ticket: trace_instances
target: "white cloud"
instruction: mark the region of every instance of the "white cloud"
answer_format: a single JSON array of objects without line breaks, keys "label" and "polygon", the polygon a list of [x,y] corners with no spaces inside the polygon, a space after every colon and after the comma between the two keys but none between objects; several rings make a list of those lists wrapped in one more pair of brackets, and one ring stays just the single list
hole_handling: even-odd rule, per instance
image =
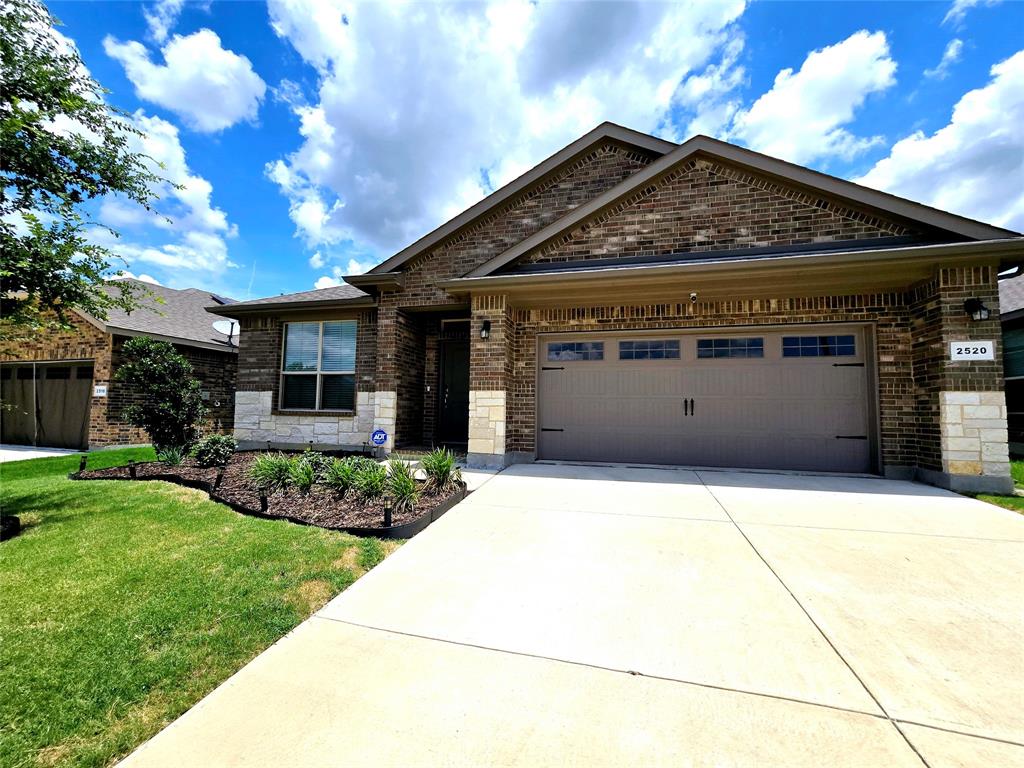
[{"label": "white cloud", "polygon": [[194,173],[188,165],[177,127],[169,122],[138,110],[131,117],[132,124],[142,132],[141,136],[129,136],[129,150],[148,156],[147,163],[152,171],[167,180],[154,186],[156,214],[120,197],[107,197],[100,205],[98,217],[100,222],[117,230],[125,230],[125,240],[115,238],[104,230],[96,230],[92,236],[95,241],[109,248],[131,264],[142,262],[173,270],[184,270],[209,276],[219,275],[235,265],[230,261],[226,239],[236,236],[237,228],[229,222],[226,213],[212,203],[212,185],[204,178]]},{"label": "white cloud", "polygon": [[942,80],[948,77],[950,68],[961,59],[963,44],[962,40],[955,38],[947,44],[940,61],[936,67],[924,70],[925,77]]},{"label": "white cloud", "polygon": [[158,0],[151,8],[144,8],[143,13],[146,20],[151,38],[158,43],[164,43],[170,31],[176,24],[184,4],[184,0]]},{"label": "white cloud", "polygon": [[254,71],[248,58],[223,48],[217,34],[207,28],[185,37],[176,34],[162,49],[165,64],[152,63],[148,50],[140,42],[132,41],[122,43],[109,36],[104,39],[104,49],[108,55],[121,63],[134,86],[138,97],[171,110],[177,114],[193,129],[204,132],[217,132],[242,121],[255,121],[266,90],[266,84]]},{"label": "white cloud", "polygon": [[272,25],[319,73],[318,92],[313,104],[294,103],[302,144],[295,152],[267,166],[267,173],[289,199],[291,218],[310,248],[349,243],[380,256],[400,248],[606,119],[646,131],[676,135],[670,117],[674,93],[685,76],[702,69],[739,34],[733,23],[744,10],[744,1],[681,3],[533,3],[521,0],[490,4],[349,4],[294,0],[277,0],[269,6]]},{"label": "white cloud", "polygon": [[162,285],[159,281],[150,275],[144,273],[136,275],[127,270],[121,270],[119,275],[118,275],[110,279],[115,280],[121,280],[130,279],[157,285]]},{"label": "white cloud", "polygon": [[[324,275],[318,278],[313,286],[317,289],[336,286],[342,284],[344,276],[362,274],[368,271],[375,263],[371,261],[362,261],[355,259],[349,259],[345,267],[337,266],[332,267],[330,275]],[[316,267],[311,258],[310,265]],[[322,259],[319,266],[323,266]]]},{"label": "white cloud", "polygon": [[856,182],[1017,231],[1024,230],[1024,122],[1024,50],[991,67],[991,79],[986,86],[967,92],[955,105],[949,124],[929,135],[918,131],[897,142],[888,155]]},{"label": "white cloud", "polygon": [[1002,0],[954,0],[949,10],[944,17],[942,23],[945,24],[950,22],[957,26],[961,25],[964,20],[967,13],[970,9],[979,5],[992,6],[998,4]]},{"label": "white cloud", "polygon": [[884,33],[861,30],[839,43],[809,53],[798,72],[787,68],[779,72],[771,89],[758,98],[750,108],[738,111],[725,138],[741,140],[753,149],[800,164],[832,156],[848,159],[882,141],[881,137],[857,137],[843,127],[852,121],[856,111],[870,94],[883,91],[895,84],[896,63],[890,56],[889,47]]},{"label": "white cloud", "polygon": [[325,260],[320,251],[316,251],[309,259],[309,266],[314,269],[319,269],[323,267],[325,263]]}]

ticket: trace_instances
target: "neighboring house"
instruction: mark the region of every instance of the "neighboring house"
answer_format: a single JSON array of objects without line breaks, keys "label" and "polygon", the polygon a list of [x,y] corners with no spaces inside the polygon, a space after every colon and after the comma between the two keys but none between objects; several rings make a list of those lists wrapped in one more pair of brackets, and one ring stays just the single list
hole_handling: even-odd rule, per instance
[{"label": "neighboring house", "polygon": [[1008,428],[1010,453],[1015,456],[1024,456],[1024,275],[1000,281],[999,285],[1000,307],[1000,319],[1002,324],[1003,358],[1006,402],[1008,411]]},{"label": "neighboring house", "polygon": [[235,381],[237,370],[237,337],[232,341],[211,326],[215,320],[204,308],[211,304],[226,305],[232,301],[198,289],[177,290],[145,283],[138,284],[153,295],[140,296],[140,307],[130,313],[114,308],[105,322],[78,312],[71,314],[72,330],[49,333],[35,340],[0,345],[0,397],[4,405],[1,430],[3,443],[78,448],[148,443],[145,433],[122,420],[120,411],[134,400],[132,391],[114,379],[126,338],[143,335],[173,343],[177,350],[192,363],[209,409],[208,431],[230,432],[233,426]]},{"label": "neighboring house", "polygon": [[[880,473],[963,489],[1010,489],[1001,360],[951,362],[949,341],[999,339],[997,271],[1024,258],[1024,239],[1017,233],[940,211],[699,135],[680,145],[605,123],[442,226],[344,286],[211,308],[212,312],[240,320],[242,329],[235,434],[249,444],[359,446],[377,429],[387,434],[385,448],[440,444],[466,447],[472,465],[496,466],[537,459]],[[993,315],[976,321],[964,309],[982,301]]]}]

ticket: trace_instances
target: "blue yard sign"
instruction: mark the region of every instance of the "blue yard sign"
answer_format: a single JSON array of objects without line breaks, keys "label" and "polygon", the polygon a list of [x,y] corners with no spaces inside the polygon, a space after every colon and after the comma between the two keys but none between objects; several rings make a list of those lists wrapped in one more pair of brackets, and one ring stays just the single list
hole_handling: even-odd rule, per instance
[{"label": "blue yard sign", "polygon": [[385,444],[388,437],[387,432],[381,429],[378,429],[373,432],[371,436],[371,440],[375,445],[380,446]]}]

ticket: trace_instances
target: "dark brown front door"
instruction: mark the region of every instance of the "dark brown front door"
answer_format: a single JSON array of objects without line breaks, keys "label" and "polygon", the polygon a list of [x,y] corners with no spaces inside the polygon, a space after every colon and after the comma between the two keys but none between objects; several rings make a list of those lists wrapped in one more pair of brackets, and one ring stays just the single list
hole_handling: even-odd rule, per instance
[{"label": "dark brown front door", "polygon": [[439,437],[442,444],[466,444],[468,440],[469,392],[469,340],[449,340],[441,342],[441,376]]}]

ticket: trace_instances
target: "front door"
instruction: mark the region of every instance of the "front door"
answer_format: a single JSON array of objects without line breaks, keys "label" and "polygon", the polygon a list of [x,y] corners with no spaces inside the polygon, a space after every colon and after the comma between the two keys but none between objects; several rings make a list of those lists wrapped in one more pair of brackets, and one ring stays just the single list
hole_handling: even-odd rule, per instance
[{"label": "front door", "polygon": [[441,342],[441,372],[439,442],[463,446],[468,443],[469,391],[469,340],[446,340]]}]

